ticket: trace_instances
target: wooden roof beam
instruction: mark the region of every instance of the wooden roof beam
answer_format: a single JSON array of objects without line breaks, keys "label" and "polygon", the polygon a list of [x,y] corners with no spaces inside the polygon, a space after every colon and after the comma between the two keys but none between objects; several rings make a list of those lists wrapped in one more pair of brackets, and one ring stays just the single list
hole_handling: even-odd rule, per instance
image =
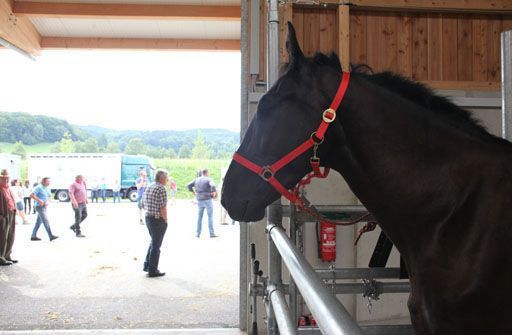
[{"label": "wooden roof beam", "polygon": [[192,51],[240,51],[240,40],[204,39],[147,39],[125,38],[86,38],[64,37],[43,37],[41,43],[42,49],[104,49],[143,50],[169,50]]},{"label": "wooden roof beam", "polygon": [[12,9],[12,1],[8,0],[0,0],[0,37],[11,44],[33,56],[36,56],[40,54],[40,43],[41,37],[28,18],[20,18],[13,14]]},{"label": "wooden roof beam", "polygon": [[477,13],[490,14],[495,13],[508,14],[512,14],[512,1],[508,0],[428,0],[430,1],[422,0],[349,0],[345,1],[341,0],[323,0],[322,3],[342,4],[343,3],[353,5],[353,9],[374,10],[400,10],[417,11],[440,12],[469,13]]},{"label": "wooden roof beam", "polygon": [[38,17],[47,18],[74,18],[129,19],[167,19],[200,20],[240,21],[241,11],[240,6],[205,6],[183,5],[152,5],[130,4],[82,3],[57,3],[35,2],[21,2],[15,1],[13,11],[18,16]]}]

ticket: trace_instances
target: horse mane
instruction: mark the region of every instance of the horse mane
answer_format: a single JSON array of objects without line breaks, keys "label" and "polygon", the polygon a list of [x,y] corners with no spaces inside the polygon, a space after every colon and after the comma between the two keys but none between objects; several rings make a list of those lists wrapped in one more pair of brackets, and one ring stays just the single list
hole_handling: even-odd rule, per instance
[{"label": "horse mane", "polygon": [[[355,74],[368,80],[383,89],[394,93],[420,106],[441,118],[456,128],[461,129],[485,139],[501,139],[489,133],[485,127],[466,110],[456,105],[448,99],[435,93],[433,90],[421,83],[410,80],[400,75],[388,71],[374,74],[372,68],[365,64],[359,64],[357,65],[351,65],[351,73]],[[329,65],[340,71],[342,70],[341,64],[338,57],[334,52],[327,55],[321,53],[317,53],[310,59],[317,64],[322,65]]]}]

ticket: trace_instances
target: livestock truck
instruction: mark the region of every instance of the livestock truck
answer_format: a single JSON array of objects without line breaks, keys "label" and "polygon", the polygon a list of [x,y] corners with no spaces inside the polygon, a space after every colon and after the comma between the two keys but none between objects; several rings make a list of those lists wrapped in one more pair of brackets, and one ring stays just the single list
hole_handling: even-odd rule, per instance
[{"label": "livestock truck", "polygon": [[3,169],[7,169],[9,173],[10,177],[11,180],[20,178],[20,168],[21,156],[12,154],[8,154],[0,153],[0,170]]},{"label": "livestock truck", "polygon": [[110,154],[104,153],[84,153],[66,154],[60,153],[58,154],[37,154],[29,155],[28,160],[28,175],[31,182],[39,181],[42,177],[50,177],[50,187],[55,199],[64,202],[69,201],[68,189],[70,185],[75,179],[76,175],[83,175],[86,183],[88,191],[97,185],[106,184],[107,190],[107,195],[112,195],[113,189],[116,183],[120,183],[121,189],[121,197],[130,199],[133,202],[137,201],[136,179],[137,179],[141,170],[145,170],[151,182],[154,168],[148,156],[140,155]]}]

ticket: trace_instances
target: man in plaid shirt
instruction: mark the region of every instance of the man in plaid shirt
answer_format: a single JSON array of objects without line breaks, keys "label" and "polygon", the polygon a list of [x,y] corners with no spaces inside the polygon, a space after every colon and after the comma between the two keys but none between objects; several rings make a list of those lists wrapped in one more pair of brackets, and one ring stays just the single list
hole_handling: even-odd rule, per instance
[{"label": "man in plaid shirt", "polygon": [[168,176],[167,170],[157,170],[155,177],[155,182],[147,188],[143,196],[143,203],[146,214],[145,218],[147,227],[151,238],[151,242],[146,257],[143,270],[148,272],[147,277],[157,277],[164,276],[166,273],[158,271],[158,265],[160,253],[160,249],[167,227],[167,196],[166,187]]}]

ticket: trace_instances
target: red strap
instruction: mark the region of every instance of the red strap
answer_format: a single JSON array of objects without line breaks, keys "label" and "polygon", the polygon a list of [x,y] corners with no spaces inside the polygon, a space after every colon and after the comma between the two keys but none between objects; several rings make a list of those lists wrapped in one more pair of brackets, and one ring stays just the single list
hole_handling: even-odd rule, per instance
[{"label": "red strap", "polygon": [[281,169],[283,167],[308,150],[314,145],[314,141],[310,138],[292,151],[270,166],[271,170],[275,173]]},{"label": "red strap", "polygon": [[268,181],[279,193],[288,199],[292,203],[296,203],[298,199],[298,197],[294,194],[293,194],[280,183],[275,177],[271,177]]},{"label": "red strap", "polygon": [[239,163],[243,166],[254,172],[259,175],[261,173],[262,169],[262,167],[261,167],[242,156],[236,152],[235,152],[233,156],[233,160],[237,161]]},{"label": "red strap", "polygon": [[[335,118],[337,109],[338,109],[341,102],[347,90],[350,79],[350,72],[343,72],[342,80],[339,86],[336,94],[329,108],[331,110],[335,112],[331,113],[328,109],[325,113],[329,114],[325,116],[329,117],[332,114],[332,116],[330,119]],[[326,122],[323,119],[316,133],[316,137],[320,140],[322,140],[329,126],[330,122]]]}]

